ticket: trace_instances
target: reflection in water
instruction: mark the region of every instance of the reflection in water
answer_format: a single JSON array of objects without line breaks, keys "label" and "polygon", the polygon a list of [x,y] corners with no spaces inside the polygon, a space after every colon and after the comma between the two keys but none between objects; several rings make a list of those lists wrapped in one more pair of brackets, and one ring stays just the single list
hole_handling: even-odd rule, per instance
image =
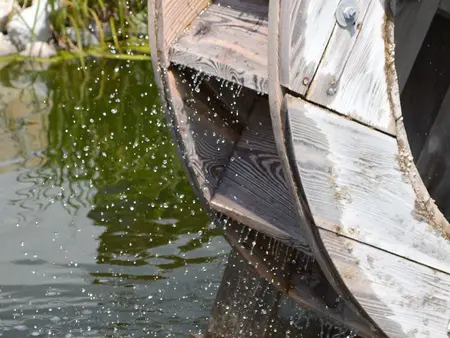
[{"label": "reflection in water", "polygon": [[186,337],[188,331],[197,331],[205,326],[222,274],[228,246],[217,230],[213,229],[192,193],[170,140],[164,119],[157,106],[157,94],[150,63],[96,59],[88,61],[84,70],[76,61],[47,66],[19,63],[4,65],[0,72],[0,236],[0,337],[50,336],[61,337],[147,336],[164,337],[169,336]]}]

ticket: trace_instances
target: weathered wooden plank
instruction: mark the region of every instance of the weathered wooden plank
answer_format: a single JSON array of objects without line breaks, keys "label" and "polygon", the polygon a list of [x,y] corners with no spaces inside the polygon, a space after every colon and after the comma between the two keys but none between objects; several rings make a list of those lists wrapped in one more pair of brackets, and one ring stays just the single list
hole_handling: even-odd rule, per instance
[{"label": "weathered wooden plank", "polygon": [[[391,113],[387,89],[384,27],[385,23],[385,0],[371,0],[360,32],[355,43],[344,64],[345,68],[341,71],[342,61],[337,65],[336,72],[331,72],[331,78],[335,77],[335,81],[323,88],[321,92],[317,93],[321,89],[318,85],[314,101],[333,110],[388,133],[395,134],[395,120]],[[349,49],[345,50],[327,48],[323,56],[324,60],[341,59],[340,54],[347,54]],[[341,34],[342,28],[337,26],[333,34]],[[346,46],[351,48],[351,43]]]},{"label": "weathered wooden plank", "polygon": [[280,22],[280,78],[281,84],[294,91],[300,94],[305,94],[313,77],[332,32],[335,25],[335,13],[339,0],[292,0],[290,1],[281,1]]},{"label": "weathered wooden plank", "polygon": [[411,337],[420,338],[448,338],[448,325],[450,317],[450,279],[449,275],[384,251],[322,229],[320,235],[327,250],[346,285],[369,315],[382,329],[389,338],[407,338]]},{"label": "weathered wooden plank", "polygon": [[221,78],[255,90],[261,92],[267,93],[267,41],[268,29],[267,25],[268,7],[267,3],[255,0],[248,2],[238,2],[233,6],[225,6],[221,4],[213,4],[206,9],[183,35],[170,48],[170,60],[177,64],[188,66],[206,74],[213,75]]},{"label": "weathered wooden plank", "polygon": [[450,126],[450,90],[448,90],[438,114],[428,136],[423,149],[416,165],[424,183],[433,199],[435,199],[437,204],[444,215],[448,218],[450,217],[450,142],[449,134]]},{"label": "weathered wooden plank", "polygon": [[450,245],[440,232],[429,224],[412,187],[411,183],[401,169],[396,140],[386,135],[296,98],[287,95],[286,103],[288,118],[288,124],[286,132],[291,134],[290,146],[309,206],[317,226],[334,232],[441,271],[450,272]]},{"label": "weathered wooden plank", "polygon": [[[168,87],[172,96],[171,104],[173,108],[173,122],[179,132],[183,147],[182,156],[192,174],[193,183],[198,187],[206,201],[210,200],[217,185],[222,172],[228,163],[236,142],[239,140],[241,131],[245,122],[247,111],[241,114],[242,122],[236,115],[236,107],[227,109],[226,105],[215,97],[207,80],[199,77],[192,76],[192,72],[186,70],[186,74],[168,71]],[[238,99],[244,92],[235,97]],[[224,92],[231,89],[223,88]],[[250,94],[248,98],[253,98]],[[244,104],[247,99],[243,99]]]},{"label": "weathered wooden plank", "polygon": [[226,238],[233,246],[249,263],[257,272],[259,276],[266,278],[280,291],[293,300],[304,309],[314,312],[315,317],[340,325],[344,325],[364,336],[370,337],[373,333],[364,324],[349,308],[345,301],[339,297],[327,280],[316,261],[312,257],[279,242],[245,226],[232,224],[226,228]]},{"label": "weathered wooden plank", "polygon": [[235,219],[294,247],[309,253],[309,248],[304,238],[299,222],[299,217],[294,209],[292,193],[287,185],[276,148],[271,125],[267,100],[261,99],[255,105],[249,119],[248,124],[235,148],[234,152],[226,169],[221,176],[221,181],[211,201],[211,207]]},{"label": "weathered wooden plank", "polygon": [[334,31],[328,44],[327,50],[318,68],[307,95],[308,99],[317,102],[325,103],[333,100],[333,96],[329,94],[329,90],[333,91],[338,83],[347,64],[348,59],[361,30],[362,24],[367,13],[370,1],[362,0],[356,1],[358,16],[355,25],[343,28],[336,24]]},{"label": "weathered wooden plank", "polygon": [[[168,52],[168,48],[172,43],[181,33],[207,6],[210,0],[149,0],[149,22],[150,38],[152,39],[156,38],[154,45],[157,48],[151,52],[156,54],[157,52],[165,54]],[[160,61],[164,62],[163,66],[168,66],[168,60],[163,56]]]},{"label": "weathered wooden plank", "polygon": [[395,18],[395,32],[396,54],[396,67],[400,92],[402,92],[418,54],[421,48],[441,0],[429,0],[425,1],[417,0],[397,0]]}]

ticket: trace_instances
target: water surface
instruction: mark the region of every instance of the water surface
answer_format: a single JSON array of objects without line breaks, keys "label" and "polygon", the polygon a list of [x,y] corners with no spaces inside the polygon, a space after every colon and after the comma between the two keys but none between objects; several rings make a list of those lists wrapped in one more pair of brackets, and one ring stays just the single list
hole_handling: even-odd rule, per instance
[{"label": "water surface", "polygon": [[77,60],[50,65],[31,63],[0,64],[0,333],[0,337],[186,337],[188,332],[197,332],[205,328],[223,271],[229,246],[201,209],[186,179],[158,104],[157,93],[150,62],[90,59],[83,68]]}]

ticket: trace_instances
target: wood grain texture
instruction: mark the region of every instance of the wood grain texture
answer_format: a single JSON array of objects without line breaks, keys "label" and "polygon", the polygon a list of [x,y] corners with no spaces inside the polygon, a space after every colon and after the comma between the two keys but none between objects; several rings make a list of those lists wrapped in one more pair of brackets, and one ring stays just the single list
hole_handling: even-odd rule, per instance
[{"label": "wood grain texture", "polygon": [[287,1],[281,1],[280,20],[280,80],[282,85],[301,95],[305,94],[314,75],[327,45],[336,22],[335,16],[338,0],[291,0]]},{"label": "wood grain texture", "polygon": [[[390,109],[388,94],[386,74],[386,61],[385,54],[386,50],[384,38],[385,12],[385,0],[371,0],[359,34],[352,48],[351,43],[347,44],[347,49],[327,48],[323,57],[324,62],[336,66],[335,70],[329,70],[329,75],[319,74],[326,77],[325,81],[333,78],[337,81],[324,88],[319,87],[321,79],[315,78],[319,83],[315,90],[314,102],[357,120],[361,122],[390,134],[395,134],[395,121]],[[335,28],[333,35],[342,34],[340,26]],[[340,54],[348,55],[348,58],[344,59]],[[340,63],[334,63],[333,59],[340,60]],[[350,47],[352,52],[347,53]],[[331,39],[337,41],[338,37]]]},{"label": "wood grain texture", "polygon": [[396,140],[386,135],[310,104],[300,99],[287,97],[288,121],[287,132],[291,134],[291,148],[309,206],[317,226],[334,232],[441,271],[450,272],[450,246],[448,240],[442,237],[440,232],[433,228],[428,223],[422,207],[416,204],[416,196],[410,183],[400,167]]},{"label": "wood grain texture", "polygon": [[448,90],[436,119],[429,133],[424,147],[416,164],[423,181],[431,196],[436,202],[440,209],[447,219],[450,217],[450,140],[449,136],[450,124],[450,90]]},{"label": "wood grain texture", "polygon": [[[209,80],[200,78],[196,79],[192,72],[186,70],[186,74],[169,72],[169,88],[172,95],[172,104],[175,112],[173,121],[179,133],[184,147],[182,157],[186,162],[193,175],[193,181],[208,202],[211,198],[222,172],[228,163],[236,142],[239,140],[241,131],[246,118],[245,111],[240,115],[236,114],[237,108],[229,108],[214,96],[214,91],[210,91]],[[224,92],[231,89],[223,88]],[[240,96],[235,97],[238,102]],[[241,101],[246,103],[246,98]],[[253,97],[250,95],[247,99]]]},{"label": "wood grain texture", "polygon": [[248,3],[238,2],[233,6],[227,6],[220,4],[212,4],[193,24],[170,48],[170,59],[173,63],[190,67],[200,72],[218,77],[264,93],[268,92],[267,77],[267,64],[268,6],[266,2],[252,0]]},{"label": "wood grain texture", "polygon": [[155,0],[161,2],[157,12],[160,17],[159,23],[162,29],[162,33],[161,38],[163,38],[165,48],[169,48],[172,43],[198,16],[209,4],[210,0]]},{"label": "wood grain texture", "polygon": [[353,240],[322,229],[320,235],[336,267],[349,289],[372,318],[390,338],[447,338],[447,328],[450,317],[450,276],[446,274]]},{"label": "wood grain texture", "polygon": [[415,0],[397,0],[395,18],[395,32],[396,54],[396,66],[400,92],[402,92],[418,54],[421,48],[441,0],[429,0],[425,1]]},{"label": "wood grain texture", "polygon": [[[187,161],[184,155],[186,151],[184,141],[176,122],[176,116],[181,110],[184,104],[180,99],[176,89],[176,82],[172,73],[166,68],[169,64],[168,57],[168,52],[165,41],[165,31],[163,25],[163,11],[164,0],[148,0],[148,26],[149,32],[150,48],[155,81],[159,90],[161,101],[161,105],[165,113],[165,117],[170,129],[171,134],[179,156],[182,160],[182,162],[185,172],[192,187],[203,206],[208,209],[208,205],[203,192],[199,188],[196,184],[195,174],[189,166]],[[174,87],[174,93],[171,92]]]},{"label": "wood grain texture", "polygon": [[312,257],[290,247],[245,226],[233,223],[226,228],[226,238],[231,244],[249,263],[258,273],[272,283],[282,293],[295,301],[301,308],[312,311],[315,315],[323,320],[348,327],[361,335],[369,337],[373,334],[364,324],[349,308],[343,299],[339,297],[322,272],[319,265]]},{"label": "wood grain texture", "polygon": [[370,2],[366,0],[357,1],[358,18],[355,25],[346,28],[342,28],[336,24],[336,26],[328,44],[327,51],[321,61],[307,94],[308,99],[317,102],[327,102],[333,98],[327,94],[328,89],[335,87],[340,81],[343,72],[347,64],[348,59],[361,30]]},{"label": "wood grain texture", "polygon": [[310,253],[299,223],[299,218],[293,206],[292,194],[287,185],[276,148],[269,115],[269,108],[266,100],[259,100],[255,106],[250,117],[247,128],[243,132],[240,140],[236,146],[229,164],[221,177],[221,181],[211,201],[211,207],[223,213],[232,218],[304,252]]}]

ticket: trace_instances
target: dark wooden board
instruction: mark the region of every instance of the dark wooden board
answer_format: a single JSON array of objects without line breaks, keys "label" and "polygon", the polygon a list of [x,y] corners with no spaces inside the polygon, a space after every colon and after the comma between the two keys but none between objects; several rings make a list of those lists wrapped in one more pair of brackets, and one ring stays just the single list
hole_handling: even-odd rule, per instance
[{"label": "dark wooden board", "polygon": [[299,222],[299,218],[294,209],[292,195],[287,185],[276,148],[266,99],[259,99],[253,109],[248,124],[235,148],[229,164],[221,177],[221,181],[211,201],[211,207],[235,219],[277,239],[295,248],[308,252],[310,251],[306,243]]},{"label": "dark wooden board", "polygon": [[[192,182],[197,187],[205,199],[209,201],[214,193],[220,177],[230,158],[236,143],[240,138],[241,131],[245,124],[248,114],[245,110],[251,105],[255,97],[252,93],[242,92],[234,98],[239,102],[241,97],[247,96],[242,99],[243,111],[237,115],[238,107],[231,107],[226,100],[222,101],[216,97],[216,93],[212,89],[215,85],[213,79],[195,78],[195,74],[189,70],[181,71],[174,71],[169,73],[169,87],[172,95],[173,115],[173,123],[180,134],[183,145],[182,159],[186,161],[189,168],[192,172]],[[221,92],[231,91],[227,88],[223,88]]]},{"label": "dark wooden board", "polygon": [[169,58],[173,63],[190,67],[200,72],[218,77],[231,82],[253,89],[260,92],[267,93],[267,65],[268,5],[266,1],[237,1],[212,4],[204,11],[170,48]]}]

